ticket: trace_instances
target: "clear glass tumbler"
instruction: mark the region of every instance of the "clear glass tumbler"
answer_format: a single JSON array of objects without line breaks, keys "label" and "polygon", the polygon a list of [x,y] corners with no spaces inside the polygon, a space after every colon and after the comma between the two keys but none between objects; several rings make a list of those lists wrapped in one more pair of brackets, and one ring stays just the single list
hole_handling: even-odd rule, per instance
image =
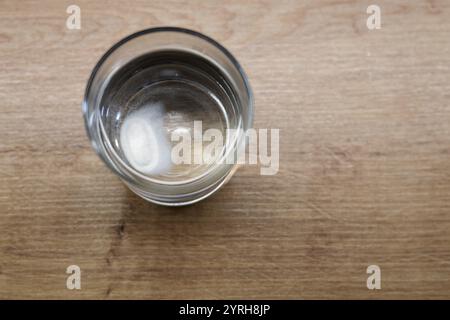
[{"label": "clear glass tumbler", "polygon": [[[245,133],[253,124],[253,97],[247,77],[236,59],[221,45],[207,36],[187,29],[164,27],[144,30],[131,35],[120,41],[107,51],[94,68],[87,84],[83,105],[83,112],[88,135],[95,150],[101,158],[128,186],[132,191],[147,200],[158,204],[176,206],[194,203],[210,195],[221,187],[232,175],[237,168],[236,162],[225,161],[232,154],[236,154],[246,143]],[[211,161],[195,161],[173,162],[173,148],[180,142],[172,137],[192,136],[194,144],[199,143],[204,147],[209,141],[195,139],[195,126],[201,123],[201,134],[212,128],[223,135],[223,143]],[[192,154],[193,159],[197,149],[193,147]]]}]

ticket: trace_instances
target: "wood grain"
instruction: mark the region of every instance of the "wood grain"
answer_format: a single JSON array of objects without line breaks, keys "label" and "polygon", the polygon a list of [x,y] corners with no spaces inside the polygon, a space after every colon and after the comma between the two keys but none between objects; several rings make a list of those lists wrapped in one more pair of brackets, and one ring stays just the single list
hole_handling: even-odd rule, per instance
[{"label": "wood grain", "polygon": [[[120,1],[0,1],[0,299],[152,298],[272,298],[276,299],[329,298],[450,298],[450,2],[444,0],[428,1],[358,1],[354,0],[292,1],[134,1],[130,4]],[[260,176],[258,167],[243,167],[218,194],[196,205],[174,209],[149,204],[131,193],[101,162],[91,148],[84,130],[80,106],[86,81],[97,59],[116,41],[137,30],[164,24],[195,29],[217,39],[234,53],[248,73],[256,98],[255,127],[280,129],[280,172],[274,176]],[[371,291],[366,288],[366,267],[372,263],[382,267],[382,290]],[[382,29],[369,32],[366,26],[366,7],[374,2],[381,7]],[[66,290],[66,269],[69,264],[78,264],[82,271],[82,290]],[[75,3],[81,7],[82,30],[66,30],[67,6]]]}]

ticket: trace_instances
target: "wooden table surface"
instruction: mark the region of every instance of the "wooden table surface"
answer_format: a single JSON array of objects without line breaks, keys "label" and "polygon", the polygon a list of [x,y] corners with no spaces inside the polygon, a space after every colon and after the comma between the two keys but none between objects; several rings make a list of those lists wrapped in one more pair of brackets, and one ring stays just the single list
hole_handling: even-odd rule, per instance
[{"label": "wooden table surface", "polygon": [[[288,298],[450,298],[450,1],[387,1],[326,0],[320,1],[166,1],[4,1],[0,5],[0,298],[138,298],[211,298]],[[245,67],[256,98],[255,128],[280,128],[280,170],[276,176],[260,176],[258,166],[242,167],[221,191],[199,204],[180,208],[167,208],[148,203],[131,193],[94,153],[86,136],[81,111],[81,103],[87,78],[100,56],[119,39],[143,28],[167,25],[185,27],[205,33],[225,45]],[[81,30],[66,29],[66,7],[76,3],[81,9]],[[382,290],[368,290],[366,268],[373,263],[381,267]],[[66,267],[73,264],[81,267],[81,290],[66,289]],[[366,8],[374,2],[381,8],[381,30],[368,30]]]}]

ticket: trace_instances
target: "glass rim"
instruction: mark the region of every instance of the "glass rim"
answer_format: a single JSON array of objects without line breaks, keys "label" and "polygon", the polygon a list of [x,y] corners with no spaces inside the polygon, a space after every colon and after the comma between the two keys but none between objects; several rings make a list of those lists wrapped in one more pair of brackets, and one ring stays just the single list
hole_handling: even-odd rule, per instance
[{"label": "glass rim", "polygon": [[[93,82],[99,70],[106,60],[118,49],[130,41],[141,36],[153,33],[157,33],[172,32],[185,34],[199,38],[211,44],[222,52],[225,56],[232,64],[239,74],[243,81],[248,98],[248,104],[249,114],[247,123],[248,127],[252,127],[254,114],[254,100],[253,93],[247,75],[235,57],[223,46],[215,40],[199,32],[184,28],[178,27],[165,26],[163,27],[152,27],[135,32],[123,38],[117,42],[104,53],[95,65],[91,72],[84,94],[83,103],[83,110],[86,130],[91,141],[93,137],[88,122],[88,110],[87,103]],[[167,185],[182,186],[200,180],[215,169],[214,165],[202,174],[193,178],[187,180],[173,181],[166,181],[144,175],[127,164],[120,157],[112,147],[112,151],[121,165],[125,166],[126,170],[137,176],[145,181],[162,185]],[[102,160],[115,172],[119,173],[120,177],[125,174],[107,162],[105,158],[106,155],[100,154]],[[216,163],[221,163],[229,154],[235,148],[228,148]],[[239,137],[236,135],[234,144],[236,148],[239,148]],[[101,137],[102,128],[98,128]],[[236,163],[227,165],[234,167]],[[243,139],[245,144],[245,134]],[[107,141],[108,145],[111,142]]]}]

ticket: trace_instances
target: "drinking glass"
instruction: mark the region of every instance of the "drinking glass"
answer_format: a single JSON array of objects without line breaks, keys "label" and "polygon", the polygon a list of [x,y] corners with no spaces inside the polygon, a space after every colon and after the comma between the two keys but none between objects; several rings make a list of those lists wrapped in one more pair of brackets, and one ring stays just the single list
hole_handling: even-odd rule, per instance
[{"label": "drinking glass", "polygon": [[[182,28],[163,27],[147,29],[133,34],[120,41],[105,53],[93,70],[86,88],[83,104],[83,112],[87,133],[94,149],[111,170],[120,177],[131,190],[146,200],[159,204],[174,206],[192,204],[207,197],[217,190],[232,176],[238,165],[224,160],[246,145],[245,133],[253,124],[253,97],[249,82],[242,68],[229,51],[212,39],[200,33]],[[222,134],[223,144],[211,161],[174,163],[173,158],[173,149],[181,140],[174,140],[173,136],[182,137],[194,134],[196,124],[201,123],[201,135],[211,128]],[[193,142],[205,147],[210,141],[197,141]],[[196,148],[192,147],[192,157],[196,156]]]}]

